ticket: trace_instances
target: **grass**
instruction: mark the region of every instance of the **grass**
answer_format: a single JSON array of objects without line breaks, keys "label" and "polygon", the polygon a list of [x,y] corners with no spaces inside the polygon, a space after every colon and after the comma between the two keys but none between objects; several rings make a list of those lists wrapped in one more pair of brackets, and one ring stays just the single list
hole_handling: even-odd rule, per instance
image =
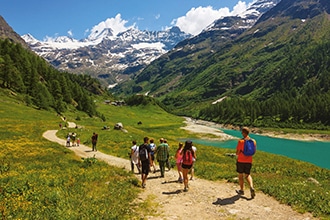
[{"label": "grass", "polygon": [[[131,204],[133,199],[137,196],[139,189],[137,188],[138,182],[134,176],[119,168],[111,167],[100,161],[94,160],[92,165],[86,165],[86,160],[82,160],[76,156],[69,150],[42,138],[42,134],[45,130],[58,128],[58,117],[55,112],[39,111],[25,106],[17,100],[0,96],[1,100],[0,109],[1,114],[0,133],[1,146],[0,159],[0,219],[131,219],[133,212]],[[135,218],[139,219],[139,215],[134,214]]]},{"label": "grass", "polygon": [[[114,219],[118,218],[129,219],[131,215],[140,218],[152,214],[152,207],[148,209],[150,213],[141,213],[130,208],[139,191],[137,188],[138,182],[132,175],[121,169],[109,166],[92,158],[81,159],[76,157],[72,152],[58,145],[47,141],[41,138],[43,132],[50,129],[58,129],[59,118],[54,112],[38,111],[20,104],[16,99],[3,97],[0,107],[1,119],[0,134],[2,149],[0,163],[1,178],[0,183],[0,209],[2,218],[12,218],[59,219],[95,218]],[[127,154],[130,150],[132,140],[136,140],[141,143],[144,136],[154,138],[157,144],[160,137],[166,137],[171,147],[171,155],[174,155],[179,140],[197,137],[179,128],[184,125],[183,118],[168,114],[156,106],[120,107],[106,105],[100,100],[95,100],[99,110],[106,118],[105,123],[98,118],[90,118],[86,114],[72,110],[65,113],[66,118],[78,125],[78,129],[64,129],[58,132],[58,136],[64,139],[67,133],[75,132],[84,144],[91,146],[90,138],[93,132],[99,133],[98,150],[111,155],[127,158]],[[330,190],[330,171],[310,164],[285,157],[262,152],[258,152],[255,156],[252,172],[256,188],[274,197],[282,203],[289,204],[296,210],[300,212],[311,212],[315,216],[329,220],[330,212],[329,196]],[[236,183],[235,159],[224,155],[231,150],[198,145],[198,160],[194,171],[199,177],[211,180],[226,179]],[[112,129],[117,122],[122,122],[127,132]],[[142,204],[134,204],[134,208],[145,205],[151,202],[146,201]],[[109,130],[101,130],[104,125],[111,127]],[[142,124],[138,125],[139,120]]]}]

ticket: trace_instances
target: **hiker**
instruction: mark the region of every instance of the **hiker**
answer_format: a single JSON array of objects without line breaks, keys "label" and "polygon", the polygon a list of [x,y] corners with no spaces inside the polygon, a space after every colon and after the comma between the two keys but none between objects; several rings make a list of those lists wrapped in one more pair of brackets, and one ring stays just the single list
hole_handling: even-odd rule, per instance
[{"label": "hiker", "polygon": [[70,134],[67,135],[66,143],[66,147],[70,147]]},{"label": "hiker", "polygon": [[251,198],[255,198],[255,191],[253,185],[253,180],[250,174],[250,173],[252,166],[252,157],[254,156],[248,156],[244,154],[244,146],[246,141],[251,139],[254,143],[254,147],[256,150],[256,141],[250,138],[249,135],[250,130],[246,127],[243,127],[241,131],[242,133],[243,138],[239,140],[236,149],[237,161],[236,166],[236,170],[238,173],[239,182],[240,190],[236,190],[236,192],[240,195],[244,195],[244,175],[250,187]]},{"label": "hiker", "polygon": [[150,147],[148,143],[149,142],[149,138],[148,137],[144,137],[144,142],[143,144],[139,146],[139,151],[138,164],[142,167],[141,172],[142,188],[144,188],[146,187],[146,183],[147,177],[149,173],[151,161],[151,157],[150,153],[151,151]]},{"label": "hiker", "polygon": [[92,142],[92,151],[95,151],[93,150],[97,151],[96,145],[97,143],[98,138],[98,134],[94,132],[93,133],[93,134],[91,138]]},{"label": "hiker", "polygon": [[[194,180],[194,167],[196,159],[194,158],[193,157],[193,161],[192,168],[190,169],[190,173],[191,175],[190,180]],[[195,157],[197,157],[196,150],[197,152],[197,148],[194,146],[192,146],[192,150],[194,151]]]},{"label": "hiker", "polygon": [[175,155],[176,163],[177,168],[179,176],[178,181],[180,183],[184,182],[183,181],[182,174],[182,167],[181,169],[182,163],[182,157],[181,153],[183,149],[183,142],[182,144],[180,141],[179,146],[177,150]]},{"label": "hiker", "polygon": [[164,138],[160,138],[160,145],[157,147],[156,152],[157,156],[156,157],[159,164],[161,175],[160,177],[164,177],[165,170],[165,166],[166,162],[168,159],[168,154],[169,156],[168,150],[168,146],[165,142],[164,144]]},{"label": "hiker", "polygon": [[138,170],[139,175],[141,172],[138,160],[139,154],[139,148],[136,144],[138,143],[134,140],[132,142],[133,146],[131,148],[130,158],[131,160],[131,172],[134,173],[134,166],[136,166]]},{"label": "hiker", "polygon": [[76,134],[72,132],[71,135],[72,146],[75,146],[76,136]]},{"label": "hiker", "polygon": [[77,146],[81,145],[80,144],[80,138],[77,138]]},{"label": "hiker", "polygon": [[150,139],[150,145],[149,143],[151,150],[151,154],[150,152],[151,156],[151,163],[150,168],[153,167],[153,173],[156,173],[156,168],[154,160],[155,160],[155,155],[154,155],[156,150],[156,146],[154,142],[154,139]]},{"label": "hiker", "polygon": [[192,166],[193,162],[193,158],[197,159],[196,158],[195,154],[192,148],[192,141],[188,140],[185,143],[185,145],[181,153],[182,157],[182,170],[184,185],[184,192],[187,192],[189,187],[188,184],[188,173]]},{"label": "hiker", "polygon": [[171,165],[169,159],[170,159],[169,154],[169,150],[170,148],[167,142],[167,139],[164,139],[164,144],[167,145],[168,151],[167,159],[165,164],[166,164],[167,169],[168,167],[168,172],[171,168]]}]

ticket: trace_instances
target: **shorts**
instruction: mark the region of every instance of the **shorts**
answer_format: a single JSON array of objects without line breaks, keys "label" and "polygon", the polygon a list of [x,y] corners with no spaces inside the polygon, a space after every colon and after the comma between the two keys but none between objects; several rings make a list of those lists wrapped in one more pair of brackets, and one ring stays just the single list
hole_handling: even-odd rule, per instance
[{"label": "shorts", "polygon": [[141,173],[144,174],[148,175],[149,173],[150,167],[149,160],[145,160],[147,161],[143,161],[141,162],[142,166]]},{"label": "shorts", "polygon": [[192,167],[192,163],[191,165],[183,164],[182,163],[182,168],[185,169],[191,169]]},{"label": "shorts", "polygon": [[241,174],[242,173],[246,174],[250,174],[251,169],[252,167],[252,163],[245,163],[237,162],[236,165],[236,171]]},{"label": "shorts", "polygon": [[154,154],[151,154],[151,160],[154,161],[155,159],[155,158]]}]

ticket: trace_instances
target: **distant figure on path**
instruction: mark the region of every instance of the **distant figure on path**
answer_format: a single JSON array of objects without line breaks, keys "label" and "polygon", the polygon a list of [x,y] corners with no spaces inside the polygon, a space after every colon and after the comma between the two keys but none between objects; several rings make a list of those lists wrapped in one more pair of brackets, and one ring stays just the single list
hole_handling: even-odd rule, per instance
[{"label": "distant figure on path", "polygon": [[168,155],[167,153],[166,167],[168,168],[168,172],[171,168],[170,159],[169,161],[170,157],[169,155],[170,147],[168,143],[167,144],[167,139],[164,139],[164,144],[167,145],[167,149],[168,149],[167,151]]},{"label": "distant figure on path", "polygon": [[77,138],[77,146],[81,145],[80,144],[80,138]]},{"label": "distant figure on path", "polygon": [[139,159],[138,161],[142,168],[141,175],[142,184],[142,188],[144,188],[146,187],[146,183],[147,177],[149,173],[151,161],[151,157],[150,153],[151,151],[150,147],[148,143],[149,142],[149,138],[148,137],[144,137],[144,142],[143,144],[139,146]]},{"label": "distant figure on path", "polygon": [[237,161],[236,165],[236,169],[238,173],[239,182],[240,190],[236,190],[236,192],[240,195],[244,195],[244,175],[250,187],[251,198],[255,198],[255,191],[253,185],[253,180],[250,174],[250,173],[252,166],[252,156],[248,156],[244,155],[243,150],[244,152],[244,145],[246,140],[253,140],[255,146],[254,146],[256,149],[256,141],[252,139],[248,136],[250,131],[248,127],[243,127],[241,131],[242,133],[243,138],[239,140],[236,149]]},{"label": "distant figure on path", "polygon": [[[194,180],[194,167],[196,160],[195,158],[193,158],[193,162],[192,167],[190,171],[191,175],[190,180]],[[192,151],[193,149],[196,158],[197,158],[197,152],[196,154],[197,148],[194,146],[192,146]]]},{"label": "distant figure on path", "polygon": [[193,162],[193,158],[197,159],[196,158],[195,154],[192,148],[192,141],[188,140],[185,143],[184,149],[183,149],[181,153],[182,157],[182,169],[184,185],[184,192],[187,192],[189,187],[188,184],[188,173],[191,168],[192,168]]},{"label": "distant figure on path", "polygon": [[175,155],[176,163],[177,168],[179,176],[178,181],[178,182],[182,183],[183,182],[182,171],[182,153],[181,153],[183,149],[183,142],[182,144],[180,141],[179,146],[177,150]]},{"label": "distant figure on path", "polygon": [[151,154],[150,152],[151,156],[151,161],[150,170],[151,168],[152,166],[153,168],[153,173],[157,172],[156,171],[156,168],[154,160],[155,160],[155,156],[156,146],[154,142],[154,139],[150,139],[149,143],[150,142],[149,146],[150,144]]},{"label": "distant figure on path", "polygon": [[157,147],[156,152],[156,158],[159,164],[161,175],[160,177],[164,177],[165,170],[165,166],[166,162],[168,159],[169,152],[168,151],[168,145],[165,143],[163,138],[161,138],[160,141],[160,145]]},{"label": "distant figure on path", "polygon": [[66,142],[66,146],[69,147],[70,147],[70,134],[68,134],[67,137]]},{"label": "distant figure on path", "polygon": [[138,160],[139,154],[139,148],[136,144],[138,143],[134,140],[132,142],[133,146],[131,148],[130,159],[131,157],[131,170],[133,174],[134,172],[134,166],[136,166],[140,175],[141,172]]},{"label": "distant figure on path", "polygon": [[98,134],[94,132],[93,132],[93,134],[91,138],[92,140],[92,151],[95,151],[93,150],[97,151],[96,144],[97,146]]}]

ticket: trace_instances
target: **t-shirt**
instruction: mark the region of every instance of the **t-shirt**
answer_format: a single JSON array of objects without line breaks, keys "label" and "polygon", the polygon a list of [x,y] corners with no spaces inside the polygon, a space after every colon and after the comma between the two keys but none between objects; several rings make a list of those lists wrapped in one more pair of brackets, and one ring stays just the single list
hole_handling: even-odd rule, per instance
[{"label": "t-shirt", "polygon": [[131,149],[133,152],[131,159],[131,160],[134,164],[138,164],[139,150],[139,146],[135,145],[131,147]]},{"label": "t-shirt", "polygon": [[[236,148],[239,152],[238,156],[237,161],[243,163],[252,163],[252,160],[253,156],[246,156],[243,154],[244,146],[244,139],[240,139],[238,142],[238,143]],[[256,146],[256,141],[252,139],[254,142]]]},{"label": "t-shirt", "polygon": [[147,151],[148,155],[148,159],[143,161],[141,159],[141,163],[149,163],[150,161],[149,160],[149,156],[151,155],[149,155],[151,151],[150,145],[148,144],[144,144],[139,147],[141,147],[145,148]]},{"label": "t-shirt", "polygon": [[149,145],[151,150],[151,155],[154,155],[156,149],[156,145],[154,143],[150,143]]},{"label": "t-shirt", "polygon": [[164,143],[161,143],[157,148],[157,160],[160,161],[166,161],[168,158],[168,145]]},{"label": "t-shirt", "polygon": [[[196,157],[196,153],[197,149],[195,146],[192,146],[192,151],[193,149],[195,155]],[[197,158],[193,157],[193,162],[197,161],[196,160],[196,159]]]},{"label": "t-shirt", "polygon": [[178,152],[177,150],[176,157],[176,163],[182,163],[182,159],[183,155],[181,154],[182,150],[181,148]]}]

